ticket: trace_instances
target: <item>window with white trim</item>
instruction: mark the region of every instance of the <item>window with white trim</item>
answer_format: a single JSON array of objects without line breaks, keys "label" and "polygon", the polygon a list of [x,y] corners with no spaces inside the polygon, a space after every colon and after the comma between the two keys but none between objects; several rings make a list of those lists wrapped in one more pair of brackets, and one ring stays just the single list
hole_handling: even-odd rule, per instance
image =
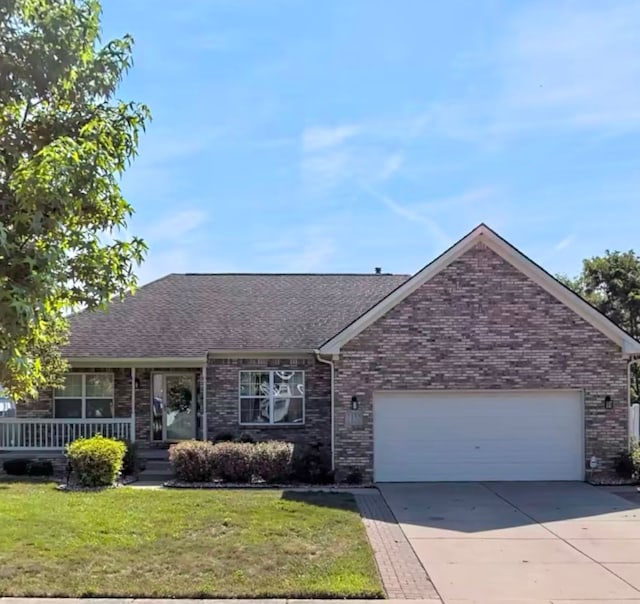
[{"label": "window with white trim", "polygon": [[304,371],[268,370],[270,371],[240,371],[239,406],[239,424],[304,424]]},{"label": "window with white trim", "polygon": [[73,418],[86,418],[97,419],[114,417],[114,378],[112,373],[70,373],[65,375],[65,382],[64,387],[54,390],[54,417],[62,419]]}]

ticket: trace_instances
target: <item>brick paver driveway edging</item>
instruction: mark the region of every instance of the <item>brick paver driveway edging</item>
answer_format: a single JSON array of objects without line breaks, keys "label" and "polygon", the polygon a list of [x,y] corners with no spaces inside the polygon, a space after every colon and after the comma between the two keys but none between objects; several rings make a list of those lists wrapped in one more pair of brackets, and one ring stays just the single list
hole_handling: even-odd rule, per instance
[{"label": "brick paver driveway edging", "polygon": [[435,603],[441,601],[425,570],[381,494],[375,490],[364,494],[354,494],[369,540],[374,551],[376,561],[385,590],[389,599],[414,599],[431,600]]}]

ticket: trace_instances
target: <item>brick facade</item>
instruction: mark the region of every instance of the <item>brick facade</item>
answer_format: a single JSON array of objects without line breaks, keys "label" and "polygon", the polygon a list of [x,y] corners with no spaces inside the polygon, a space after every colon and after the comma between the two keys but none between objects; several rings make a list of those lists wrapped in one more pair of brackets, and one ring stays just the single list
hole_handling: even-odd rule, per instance
[{"label": "brick facade", "polygon": [[[585,438],[585,468],[593,454],[601,460],[601,469],[611,469],[613,459],[626,445],[628,429],[626,362],[618,346],[482,243],[477,244],[344,346],[336,365],[335,460],[339,477],[358,467],[367,479],[373,478],[373,393],[380,390],[555,389],[580,389],[584,396]],[[207,431],[209,440],[222,433],[250,434],[256,440],[282,439],[290,442],[331,445],[330,368],[310,356],[297,358],[209,358],[207,368]],[[239,423],[239,374],[240,370],[305,370],[305,423],[300,425],[246,426]],[[197,437],[202,438],[202,370],[196,367],[189,369],[136,369],[136,440],[149,442],[151,435],[151,380],[154,372],[194,373],[196,377]],[[76,371],[106,371],[114,373],[116,417],[129,417],[131,409],[131,369],[127,368]],[[18,416],[53,417],[52,391],[44,391],[37,400],[19,405]],[[358,396],[359,414],[350,413],[351,397]],[[613,409],[604,409],[603,400],[608,394],[614,402]]]},{"label": "brick facade", "polygon": [[[593,454],[602,460],[604,469],[610,468],[614,456],[626,446],[628,425],[626,361],[614,343],[483,244],[478,244],[418,289],[344,346],[336,366],[336,468],[339,474],[357,466],[371,479],[373,468],[373,393],[378,390],[491,389],[580,389],[584,391],[586,447],[586,462]],[[347,417],[352,395],[358,396],[363,421],[361,427],[348,426]],[[602,401],[607,394],[613,398],[614,408],[606,411]]]},{"label": "brick facade", "polygon": [[[330,372],[328,366],[316,362],[313,357],[293,359],[210,359],[207,370],[207,401],[208,436],[211,440],[221,433],[247,434],[256,440],[286,440],[291,442],[330,445],[331,408],[330,401]],[[291,370],[305,370],[305,424],[280,426],[276,425],[253,426],[239,425],[239,371],[244,370],[270,370],[268,369]]]}]

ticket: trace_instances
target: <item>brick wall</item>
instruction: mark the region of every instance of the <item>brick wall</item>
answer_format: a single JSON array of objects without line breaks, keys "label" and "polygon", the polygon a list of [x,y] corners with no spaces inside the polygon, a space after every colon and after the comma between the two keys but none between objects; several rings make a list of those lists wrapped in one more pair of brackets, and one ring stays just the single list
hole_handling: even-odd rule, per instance
[{"label": "brick wall", "polygon": [[[584,390],[586,435],[585,452],[587,461],[593,454],[602,459],[604,468],[610,468],[613,457],[626,446],[627,428],[626,362],[615,344],[484,245],[478,244],[348,343],[336,364],[336,467],[343,472],[354,466],[364,469],[369,479],[373,475],[373,420],[372,395],[374,391],[388,389],[531,389],[576,388]],[[347,427],[346,418],[352,395],[358,396],[363,417],[362,428]],[[605,395],[613,397],[614,409],[605,411],[602,402]]]},{"label": "brick wall", "polygon": [[[288,359],[223,359],[211,358],[207,370],[207,402],[208,436],[211,440],[219,433],[249,434],[256,440],[283,440],[299,443],[320,443],[330,447],[330,372],[328,366],[318,363],[312,358]],[[269,369],[292,370],[305,370],[305,423],[300,425],[279,426],[275,425],[259,426],[239,425],[239,370],[267,370]]]}]

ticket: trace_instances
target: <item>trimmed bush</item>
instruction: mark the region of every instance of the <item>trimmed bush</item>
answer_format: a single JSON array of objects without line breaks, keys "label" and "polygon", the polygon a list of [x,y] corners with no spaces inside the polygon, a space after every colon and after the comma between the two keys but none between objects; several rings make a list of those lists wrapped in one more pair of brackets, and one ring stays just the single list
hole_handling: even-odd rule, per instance
[{"label": "trimmed bush", "polygon": [[261,478],[267,483],[273,484],[286,481],[290,478],[292,466],[293,444],[281,441],[269,441],[255,444],[253,452],[253,471],[255,475]]},{"label": "trimmed bush", "polygon": [[322,444],[318,444],[305,446],[296,446],[294,452],[292,463],[292,475],[293,479],[299,482],[311,484],[329,484],[334,482],[334,477],[331,467],[331,457],[329,453]]},{"label": "trimmed bush", "polygon": [[88,487],[110,486],[114,484],[121,470],[126,448],[125,444],[118,440],[106,438],[101,435],[97,435],[90,438],[80,438],[67,445],[66,454],[70,464],[72,473],[81,486]]},{"label": "trimmed bush", "polygon": [[214,454],[215,446],[209,442],[190,440],[181,442],[171,446],[169,450],[169,459],[172,471],[176,479],[188,482],[208,482],[212,480],[214,468]]},{"label": "trimmed bush", "polygon": [[253,436],[246,432],[242,432],[235,440],[236,442],[243,443],[254,443],[256,442]]},{"label": "trimmed bush", "polygon": [[230,442],[234,441],[234,434],[230,432],[220,432],[214,436],[213,441],[214,444],[220,442]]},{"label": "trimmed bush", "polygon": [[345,477],[345,481],[347,484],[358,485],[362,483],[363,479],[363,473],[360,467],[351,467],[347,473]]},{"label": "trimmed bush", "polygon": [[224,442],[213,445],[213,454],[214,472],[217,477],[226,482],[247,483],[251,481],[253,474],[253,461],[255,445],[250,443],[228,442]]},{"label": "trimmed bush", "polygon": [[49,460],[34,460],[29,463],[28,470],[28,475],[31,476],[48,477],[53,476],[54,470],[53,463]]},{"label": "trimmed bush", "polygon": [[635,444],[631,450],[631,459],[633,467],[633,477],[638,480],[640,480],[640,444]]},{"label": "trimmed bush", "polygon": [[621,451],[614,461],[614,468],[617,475],[622,478],[629,479],[633,477],[635,469],[631,451]]},{"label": "trimmed bush", "polygon": [[122,441],[125,445],[126,449],[123,459],[122,468],[121,472],[123,476],[136,476],[144,468],[139,456],[139,448],[137,442]]},{"label": "trimmed bush", "polygon": [[6,474],[17,476],[52,476],[54,472],[53,463],[49,460],[45,460],[15,459],[4,461],[3,468]]},{"label": "trimmed bush", "polygon": [[3,469],[6,474],[16,476],[26,476],[28,472],[30,461],[29,459],[8,459],[3,464]]}]

